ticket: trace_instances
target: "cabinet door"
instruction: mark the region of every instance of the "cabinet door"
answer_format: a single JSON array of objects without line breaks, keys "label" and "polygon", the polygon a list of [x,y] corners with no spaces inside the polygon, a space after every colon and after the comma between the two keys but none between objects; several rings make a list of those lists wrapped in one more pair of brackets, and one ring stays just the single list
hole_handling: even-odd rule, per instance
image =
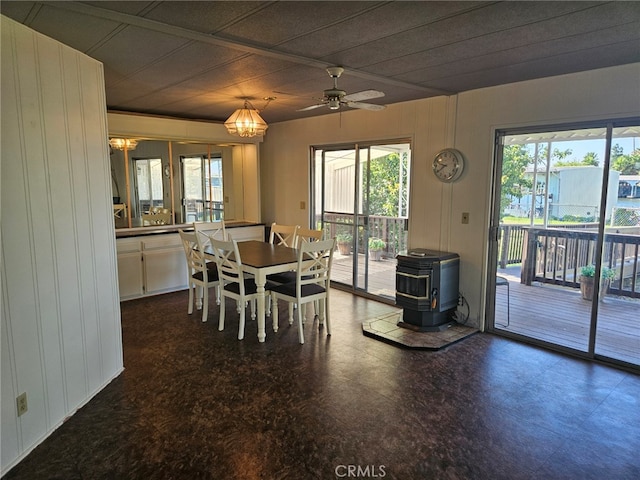
[{"label": "cabinet door", "polygon": [[178,290],[187,288],[187,271],[184,251],[181,246],[180,248],[150,250],[142,252],[144,268],[144,281],[147,294],[157,293]]},{"label": "cabinet door", "polygon": [[130,253],[119,253],[117,257],[118,270],[119,290],[121,300],[138,297],[142,296],[144,292],[143,287],[143,270],[141,252],[132,252]]}]

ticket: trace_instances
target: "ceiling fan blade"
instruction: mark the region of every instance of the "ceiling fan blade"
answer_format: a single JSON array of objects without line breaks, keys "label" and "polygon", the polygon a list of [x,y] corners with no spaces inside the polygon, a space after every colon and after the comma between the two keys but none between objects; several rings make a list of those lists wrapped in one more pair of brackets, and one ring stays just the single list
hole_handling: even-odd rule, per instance
[{"label": "ceiling fan blade", "polygon": [[352,101],[357,102],[363,100],[367,100],[386,96],[383,92],[375,90],[367,90],[345,95],[341,100],[348,101]]},{"label": "ceiling fan blade", "polygon": [[307,111],[315,109],[321,107],[325,106],[327,104],[321,103],[323,104],[318,104],[309,106],[301,109],[296,110],[298,111]]},{"label": "ceiling fan blade", "polygon": [[348,106],[352,108],[364,109],[373,111],[377,111],[385,109],[386,107],[385,105],[381,105],[366,103],[349,101],[344,103]]}]

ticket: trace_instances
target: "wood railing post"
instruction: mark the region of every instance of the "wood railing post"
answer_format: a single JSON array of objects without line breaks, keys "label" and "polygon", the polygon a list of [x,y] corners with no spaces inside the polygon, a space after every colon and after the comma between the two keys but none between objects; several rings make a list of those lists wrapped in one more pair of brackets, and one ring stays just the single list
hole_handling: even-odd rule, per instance
[{"label": "wood railing post", "polygon": [[527,228],[525,228],[524,231],[523,243],[526,248],[523,249],[523,254],[521,276],[521,283],[527,285],[531,285],[535,276],[536,257],[537,245],[535,230]]},{"label": "wood railing post", "polygon": [[499,263],[500,264],[500,268],[504,269],[507,267],[509,258],[510,238],[511,227],[505,225],[501,227],[503,233],[501,237],[501,244],[500,249],[501,255]]}]

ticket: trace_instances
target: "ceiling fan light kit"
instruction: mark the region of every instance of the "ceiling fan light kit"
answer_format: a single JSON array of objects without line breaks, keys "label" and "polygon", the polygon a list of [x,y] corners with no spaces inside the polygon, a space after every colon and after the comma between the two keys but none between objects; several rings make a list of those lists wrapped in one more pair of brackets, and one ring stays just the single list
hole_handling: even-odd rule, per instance
[{"label": "ceiling fan light kit", "polygon": [[306,111],[321,107],[326,106],[331,110],[338,110],[343,105],[351,108],[364,109],[373,111],[385,109],[385,105],[380,105],[361,102],[361,100],[365,100],[383,97],[385,93],[375,90],[367,90],[351,94],[347,94],[345,90],[338,88],[338,79],[344,71],[345,68],[338,66],[327,67],[326,71],[333,80],[333,88],[324,90],[322,99],[320,103],[297,110],[300,111]]}]

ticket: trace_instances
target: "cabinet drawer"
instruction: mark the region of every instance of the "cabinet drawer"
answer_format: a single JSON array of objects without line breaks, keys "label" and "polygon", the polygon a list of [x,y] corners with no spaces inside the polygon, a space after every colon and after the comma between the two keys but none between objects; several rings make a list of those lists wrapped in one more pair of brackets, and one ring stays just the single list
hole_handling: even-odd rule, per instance
[{"label": "cabinet drawer", "polygon": [[155,236],[151,238],[145,238],[142,242],[142,249],[146,251],[149,250],[161,249],[174,248],[182,248],[182,246],[179,234],[166,234],[168,235]]},{"label": "cabinet drawer", "polygon": [[116,249],[118,254],[125,253],[141,252],[141,243],[139,239],[135,238],[122,238],[120,239],[116,239]]}]

